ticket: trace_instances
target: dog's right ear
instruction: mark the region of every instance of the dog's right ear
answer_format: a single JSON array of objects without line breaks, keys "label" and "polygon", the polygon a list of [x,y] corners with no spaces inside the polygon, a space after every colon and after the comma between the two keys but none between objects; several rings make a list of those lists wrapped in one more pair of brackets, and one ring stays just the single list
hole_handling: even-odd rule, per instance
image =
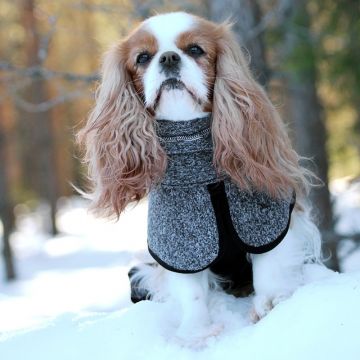
[{"label": "dog's right ear", "polygon": [[159,144],[155,134],[152,117],[146,110],[133,85],[133,81],[125,66],[126,59],[123,58],[122,43],[111,48],[105,55],[102,67],[101,82],[96,92],[96,103],[84,127],[78,134],[78,140],[85,148],[84,162],[89,165],[89,177],[93,185],[90,196],[92,202],[91,207],[94,212],[103,216],[119,216],[129,202],[141,200],[148,192],[152,184],[162,176],[166,167],[166,156]]},{"label": "dog's right ear", "polygon": [[312,176],[309,171],[299,166],[300,157],[295,152],[292,147],[284,125],[277,110],[273,105],[264,90],[255,80],[252,76],[243,53],[231,29],[230,23],[219,25],[220,36],[218,42],[217,72],[214,87],[212,132],[215,146],[214,153],[214,162],[218,169],[228,174],[234,182],[244,189],[255,189],[259,191],[265,191],[274,197],[287,198],[292,195],[294,189],[298,195],[306,194],[309,187],[309,180]]}]

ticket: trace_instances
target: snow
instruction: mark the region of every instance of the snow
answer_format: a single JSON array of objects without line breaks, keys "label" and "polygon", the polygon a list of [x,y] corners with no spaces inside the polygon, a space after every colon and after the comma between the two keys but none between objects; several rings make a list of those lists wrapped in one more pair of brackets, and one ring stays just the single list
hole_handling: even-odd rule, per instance
[{"label": "snow", "polygon": [[[256,324],[250,323],[248,315],[251,304],[251,298],[238,299],[222,293],[212,293],[210,306],[213,323],[223,325],[223,331],[216,337],[210,338],[203,349],[193,350],[179,346],[172,338],[179,320],[180,312],[175,305],[145,301],[135,304],[130,304],[127,272],[132,265],[149,259],[146,249],[146,201],[128,210],[117,224],[96,219],[87,213],[85,200],[77,198],[61,199],[58,221],[61,234],[50,239],[45,235],[44,226],[45,206],[34,212],[21,205],[17,210],[17,230],[12,239],[16,253],[16,260],[19,280],[11,284],[0,283],[0,360],[85,359],[89,360],[134,359],[186,359],[253,358],[257,360],[306,359],[360,359],[360,250],[350,253],[355,245],[349,240],[342,244],[344,274],[334,273],[310,264],[307,269],[308,283],[296,291],[292,297],[279,304],[264,318]],[[350,234],[360,228],[360,189],[355,186],[342,188],[338,183],[332,189],[336,200],[335,207],[339,220],[336,228],[344,234]]]},{"label": "snow", "polygon": [[[351,237],[352,234],[360,234],[360,180],[351,184],[348,179],[341,179],[332,182],[331,189],[334,199],[334,215],[337,220],[336,225],[336,232],[342,235]],[[342,241],[339,251],[339,256],[341,260],[341,268],[343,272],[348,272],[356,270],[360,270],[360,245],[349,239]]]},{"label": "snow", "polygon": [[278,359],[336,359],[343,358],[349,360],[360,358],[360,346],[358,340],[360,317],[359,309],[360,297],[360,272],[351,275],[345,274],[341,275],[335,274],[320,282],[315,282],[301,288],[290,298],[273,309],[268,316],[255,325],[250,325],[246,315],[249,308],[249,300],[236,298],[219,293],[212,307],[214,321],[224,324],[224,331],[216,338],[210,339],[206,348],[196,351],[180,347],[170,339],[168,334],[173,333],[177,322],[177,314],[172,307],[165,304],[146,301],[133,305],[123,310],[107,314],[89,314],[81,316],[65,314],[51,321],[39,328],[11,335],[4,335],[0,350],[0,359],[132,359],[206,359],[233,358]]},{"label": "snow", "polygon": [[12,239],[17,259],[16,262],[19,281],[9,284],[0,284],[0,333],[24,328],[41,323],[48,318],[69,312],[90,311],[111,311],[130,305],[127,272],[132,265],[150,259],[145,251],[146,227],[146,203],[140,204],[131,211],[126,212],[118,223],[102,221],[94,218],[86,212],[86,202],[81,199],[74,198],[61,201],[58,222],[61,235],[47,239],[43,229],[43,221],[38,211],[33,213],[26,209],[18,216],[17,230]]}]

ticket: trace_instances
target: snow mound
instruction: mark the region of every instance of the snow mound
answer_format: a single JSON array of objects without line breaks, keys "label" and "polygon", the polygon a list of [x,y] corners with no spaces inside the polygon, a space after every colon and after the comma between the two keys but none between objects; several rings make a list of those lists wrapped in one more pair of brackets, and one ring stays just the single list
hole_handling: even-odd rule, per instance
[{"label": "snow mound", "polygon": [[111,360],[172,359],[176,360],[189,359],[240,359],[273,360],[334,359],[360,360],[359,330],[360,326],[360,272],[344,274],[330,273],[323,279],[309,283],[296,291],[292,297],[276,306],[266,317],[254,325],[249,322],[247,315],[250,308],[250,298],[238,299],[222,293],[213,295],[211,303],[213,321],[224,326],[223,332],[215,338],[209,339],[207,346],[201,350],[193,350],[176,345],[171,338],[177,325],[179,312],[170,304],[159,303],[144,301],[117,312],[109,313],[66,314],[56,318],[40,327],[14,332],[4,332],[0,338],[0,359],[5,360],[50,360],[82,360]]}]

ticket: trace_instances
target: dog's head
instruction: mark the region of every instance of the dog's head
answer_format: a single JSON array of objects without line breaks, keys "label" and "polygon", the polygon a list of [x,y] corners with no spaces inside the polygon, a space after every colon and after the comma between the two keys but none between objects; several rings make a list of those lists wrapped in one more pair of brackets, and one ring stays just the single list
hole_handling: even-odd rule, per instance
[{"label": "dog's head", "polygon": [[188,120],[202,114],[212,112],[212,133],[214,144],[214,164],[218,170],[226,173],[242,188],[266,191],[275,197],[287,196],[294,189],[301,194],[306,187],[304,172],[298,165],[298,156],[292,149],[280,117],[263,90],[252,77],[248,67],[248,63],[232,33],[229,24],[217,24],[186,13],[180,12],[154,16],[141,23],[129,36],[114,46],[105,54],[102,70],[102,81],[97,91],[96,104],[85,127],[80,132],[80,140],[86,145],[86,156],[94,186],[93,205],[98,212],[106,215],[119,214],[129,202],[139,200],[145,196],[153,184],[160,180],[166,168],[167,159],[154,131],[154,118],[165,118],[169,120]]},{"label": "dog's head", "polygon": [[[141,24],[124,42],[119,45],[121,56],[125,61],[125,68],[130,75],[136,91],[147,110],[158,118],[168,115],[165,108],[176,105],[176,101],[187,101],[192,110],[196,108],[200,111],[211,111],[211,96],[215,78],[216,54],[217,39],[221,36],[219,29],[215,25],[185,13],[171,13],[150,18]],[[184,109],[179,115],[179,120],[184,120]],[[171,120],[177,120],[170,115]],[[167,106],[169,102],[173,104]]]}]

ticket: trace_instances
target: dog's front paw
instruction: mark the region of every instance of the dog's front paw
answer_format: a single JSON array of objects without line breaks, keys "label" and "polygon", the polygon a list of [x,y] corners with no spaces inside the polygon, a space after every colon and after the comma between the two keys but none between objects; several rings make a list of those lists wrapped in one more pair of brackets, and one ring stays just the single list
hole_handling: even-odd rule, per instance
[{"label": "dog's front paw", "polygon": [[223,324],[213,324],[206,327],[195,329],[185,329],[179,328],[174,337],[173,336],[173,341],[180,346],[189,348],[199,350],[207,346],[208,339],[218,336],[222,332],[223,328]]},{"label": "dog's front paw", "polygon": [[284,292],[276,295],[277,296],[255,295],[253,299],[253,306],[250,312],[250,319],[253,323],[257,322],[265,316],[278,304],[292,295],[288,292]]}]

